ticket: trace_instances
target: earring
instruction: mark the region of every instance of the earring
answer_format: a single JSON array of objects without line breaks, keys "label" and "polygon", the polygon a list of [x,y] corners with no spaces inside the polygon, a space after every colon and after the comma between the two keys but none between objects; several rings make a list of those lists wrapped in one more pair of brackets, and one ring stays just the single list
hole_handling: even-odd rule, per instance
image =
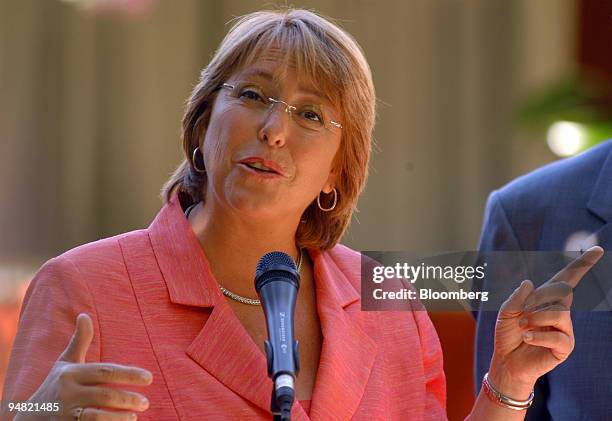
[{"label": "earring", "polygon": [[332,188],[333,190],[334,197],[332,206],[328,208],[324,208],[321,206],[320,199],[320,192],[319,195],[317,197],[317,204],[320,210],[321,210],[324,212],[328,212],[333,210],[334,209],[335,209],[337,202],[337,192],[335,188]]},{"label": "earring", "polygon": [[198,167],[196,154],[199,152],[199,154],[201,157],[203,163],[203,156],[201,152],[199,147],[196,147],[193,152],[192,159],[192,163],[193,167],[197,172],[201,173],[205,173],[207,169],[203,168],[203,169]]}]

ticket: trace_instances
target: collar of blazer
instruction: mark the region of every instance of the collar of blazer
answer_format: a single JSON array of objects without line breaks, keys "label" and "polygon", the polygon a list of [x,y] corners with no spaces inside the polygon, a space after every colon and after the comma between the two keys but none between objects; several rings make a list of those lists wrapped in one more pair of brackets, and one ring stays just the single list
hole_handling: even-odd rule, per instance
[{"label": "collar of blazer", "polygon": [[[170,302],[187,306],[212,307],[212,311],[200,331],[186,349],[187,355],[234,392],[265,410],[269,410],[272,383],[267,377],[266,359],[234,314],[218,287],[204,253],[181,208],[176,193],[171,200],[159,213],[147,231],[154,256],[166,285]],[[318,312],[324,339],[311,402],[310,419],[317,416],[322,419],[331,414],[340,419],[350,419],[356,411],[365,390],[378,350],[377,342],[363,328],[368,312],[360,312],[360,254],[343,246],[339,245],[325,252],[309,250],[314,266]],[[297,403],[299,419],[309,419]],[[250,373],[260,373],[245,381],[245,368]],[[134,283],[139,280],[129,271]],[[134,254],[142,253],[132,248]]]}]

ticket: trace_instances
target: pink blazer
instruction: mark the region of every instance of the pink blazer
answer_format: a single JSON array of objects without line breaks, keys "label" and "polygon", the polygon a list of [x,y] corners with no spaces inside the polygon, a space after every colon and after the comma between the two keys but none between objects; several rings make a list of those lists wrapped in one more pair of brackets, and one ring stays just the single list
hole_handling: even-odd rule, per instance
[{"label": "pink blazer", "polygon": [[[265,357],[241,324],[220,292],[200,245],[191,228],[176,195],[160,211],[148,229],[135,231],[80,246],[46,262],[29,286],[21,312],[18,331],[10,359],[3,400],[25,400],[38,388],[72,335],[76,314],[86,312],[93,318],[95,336],[87,354],[87,362],[110,362],[143,367],[153,372],[154,382],[148,387],[122,387],[144,393],[151,402],[150,408],[138,417],[143,420],[270,420],[269,404],[272,383],[267,376]],[[292,414],[293,420],[445,420],[445,384],[439,340],[426,312],[360,312],[360,254],[340,245],[327,252],[309,251],[314,263],[317,303],[324,340],[309,413],[296,401]]]}]

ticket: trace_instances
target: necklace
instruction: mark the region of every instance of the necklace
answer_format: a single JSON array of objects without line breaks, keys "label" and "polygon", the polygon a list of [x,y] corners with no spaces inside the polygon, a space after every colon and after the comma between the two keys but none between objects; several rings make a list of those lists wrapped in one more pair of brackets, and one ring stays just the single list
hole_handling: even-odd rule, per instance
[{"label": "necklace", "polygon": [[[250,298],[239,295],[231,291],[219,284],[219,287],[222,293],[229,298],[235,301],[250,305],[261,305],[261,300],[257,299]],[[299,255],[297,263],[297,272],[300,273],[303,259],[303,253],[301,247],[299,250]],[[185,211],[185,216],[188,218],[191,211],[197,204],[197,203],[188,207]]]},{"label": "necklace", "polygon": [[[220,289],[224,295],[233,300],[240,302],[244,304],[253,305],[257,305],[257,306],[261,305],[261,300],[257,299],[250,298],[239,295],[231,291],[219,284]],[[303,258],[302,249],[299,249],[299,255],[297,265],[297,270],[299,274],[301,271],[302,262]]]}]

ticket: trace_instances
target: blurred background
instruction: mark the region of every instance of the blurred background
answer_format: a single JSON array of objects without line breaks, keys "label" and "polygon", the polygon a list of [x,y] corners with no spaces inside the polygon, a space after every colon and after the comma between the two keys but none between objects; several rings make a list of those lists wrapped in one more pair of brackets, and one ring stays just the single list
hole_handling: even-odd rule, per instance
[{"label": "blurred background", "polygon": [[[370,179],[344,243],[358,250],[469,251],[477,246],[487,194],[517,176],[565,156],[570,156],[612,136],[612,56],[609,45],[612,34],[612,2],[605,0],[339,0],[295,1],[290,6],[311,8],[335,19],[361,43],[373,71],[379,104]],[[17,321],[20,301],[31,277],[44,261],[82,243],[148,226],[162,205],[159,189],[181,160],[179,130],[184,103],[203,68],[228,29],[227,23],[234,17],[263,8],[275,8],[278,3],[260,1],[144,0],[0,0],[0,386]],[[471,358],[472,327],[468,324],[442,337],[446,358],[449,349],[466,359]],[[459,378],[449,374],[449,410],[457,420],[471,404],[471,387],[462,392]]]}]

